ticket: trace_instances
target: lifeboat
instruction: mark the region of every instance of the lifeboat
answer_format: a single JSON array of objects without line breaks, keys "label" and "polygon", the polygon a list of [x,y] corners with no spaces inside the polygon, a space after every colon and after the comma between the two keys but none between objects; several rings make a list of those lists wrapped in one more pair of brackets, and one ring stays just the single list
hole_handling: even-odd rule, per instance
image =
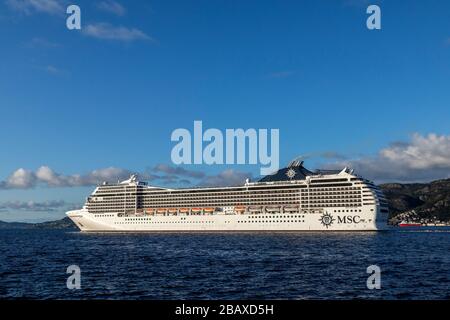
[{"label": "lifeboat", "polygon": [[250,212],[260,212],[262,211],[262,207],[260,206],[250,206],[249,209]]},{"label": "lifeboat", "polygon": [[193,212],[197,213],[202,211],[202,208],[192,208],[192,212]]},{"label": "lifeboat", "polygon": [[207,213],[212,213],[216,210],[213,208],[204,208],[204,212]]},{"label": "lifeboat", "polygon": [[245,211],[246,209],[246,207],[244,206],[235,206],[234,209],[235,211],[241,213]]},{"label": "lifeboat", "polygon": [[299,208],[299,206],[295,205],[286,205],[288,206],[284,206],[284,211],[287,212],[297,212]]},{"label": "lifeboat", "polygon": [[171,215],[172,214],[177,213],[178,209],[176,208],[169,208],[168,211]]},{"label": "lifeboat", "polygon": [[188,213],[189,211],[189,209],[187,208],[180,208],[179,211],[181,213]]},{"label": "lifeboat", "polygon": [[159,214],[166,213],[167,209],[165,208],[160,208],[155,211]]},{"label": "lifeboat", "polygon": [[267,212],[274,213],[280,212],[280,208],[282,207],[279,206],[268,206],[265,208]]},{"label": "lifeboat", "polygon": [[145,210],[146,214],[153,215],[155,211],[156,210],[152,208],[148,208],[146,209]]}]

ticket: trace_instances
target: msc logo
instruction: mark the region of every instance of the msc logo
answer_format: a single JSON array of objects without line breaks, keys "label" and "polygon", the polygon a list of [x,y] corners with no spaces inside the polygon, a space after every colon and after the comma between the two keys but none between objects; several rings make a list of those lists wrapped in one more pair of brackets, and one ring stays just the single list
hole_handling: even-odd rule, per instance
[{"label": "msc logo", "polygon": [[343,216],[343,217],[338,216],[338,222],[339,224],[343,223],[345,224],[349,224],[353,223],[358,224],[360,221],[361,220],[359,215],[354,216],[350,216],[351,215],[347,216]]},{"label": "msc logo", "polygon": [[[340,224],[357,224],[361,222],[361,219],[359,215],[353,216],[349,215],[347,216],[337,216],[337,223]],[[324,213],[320,218],[319,220],[323,226],[324,226],[328,229],[335,221],[335,219],[332,215],[328,213]]]},{"label": "msc logo", "polygon": [[328,213],[324,213],[319,220],[323,226],[325,226],[328,230],[328,227],[332,225],[335,219],[334,219],[332,215]]}]

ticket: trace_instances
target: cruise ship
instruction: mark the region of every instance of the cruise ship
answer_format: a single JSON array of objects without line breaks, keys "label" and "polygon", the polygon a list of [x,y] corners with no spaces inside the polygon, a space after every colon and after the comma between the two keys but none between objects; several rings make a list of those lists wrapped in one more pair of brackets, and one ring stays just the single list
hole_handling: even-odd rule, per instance
[{"label": "cruise ship", "polygon": [[388,202],[379,188],[370,181],[355,174],[348,167],[341,170],[322,170],[310,171],[303,166],[303,161],[294,160],[285,168],[254,182],[247,180],[241,186],[183,188],[175,189],[152,186],[138,180],[135,174],[127,180],[113,184],[105,182],[97,187],[87,199],[82,209],[66,213],[82,232],[194,232],[237,231],[372,231],[388,229]]}]

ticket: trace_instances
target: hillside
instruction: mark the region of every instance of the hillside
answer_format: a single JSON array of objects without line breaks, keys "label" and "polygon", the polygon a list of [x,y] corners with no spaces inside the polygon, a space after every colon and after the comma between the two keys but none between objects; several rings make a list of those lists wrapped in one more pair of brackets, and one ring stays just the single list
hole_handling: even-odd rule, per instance
[{"label": "hillside", "polygon": [[64,218],[60,220],[33,224],[31,227],[33,228],[44,229],[72,229],[77,230],[77,229],[74,223],[67,217]]},{"label": "hillside", "polygon": [[59,220],[40,223],[23,223],[11,222],[11,223],[0,221],[0,229],[64,229],[71,230],[71,229],[75,230],[77,229],[73,222],[67,217]]},{"label": "hillside", "polygon": [[443,221],[450,221],[450,179],[445,179],[443,180],[439,180],[428,183],[416,183],[410,184],[390,183],[380,185],[389,202],[391,213],[391,217],[394,217],[400,213],[413,210],[418,217],[423,218],[435,219]]},{"label": "hillside", "polygon": [[0,221],[0,229],[24,229],[29,227],[31,225],[27,223],[12,222],[8,223],[9,222]]}]

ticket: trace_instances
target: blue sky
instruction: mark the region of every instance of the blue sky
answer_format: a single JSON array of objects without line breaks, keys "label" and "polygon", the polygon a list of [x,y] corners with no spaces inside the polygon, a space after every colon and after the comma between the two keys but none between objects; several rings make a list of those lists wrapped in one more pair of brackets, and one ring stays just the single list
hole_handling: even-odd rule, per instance
[{"label": "blue sky", "polygon": [[[280,132],[280,160],[282,165],[298,155],[312,155],[307,164],[311,167],[349,162],[375,180],[427,180],[447,177],[450,170],[450,89],[450,2],[444,1],[225,1],[75,1],[82,11],[82,30],[68,30],[65,25],[67,2],[55,0],[0,0],[0,176],[0,220],[38,221],[60,218],[66,208],[79,205],[92,189],[92,171],[108,168],[121,169],[113,172],[158,172],[176,177],[192,178],[191,171],[202,171],[211,179],[240,178],[243,172],[257,177],[260,166],[184,166],[185,172],[172,170],[170,155],[174,143],[170,141],[171,132],[178,127],[192,129],[194,120],[202,120],[205,128],[278,128]],[[382,29],[371,31],[366,28],[366,9],[369,4],[379,4],[382,12]],[[35,182],[13,187],[7,181],[20,167],[32,175]],[[44,165],[56,175],[57,183],[35,179],[36,171]],[[84,177],[83,183],[71,183],[69,177],[78,174]],[[384,165],[404,169],[384,172],[375,167]],[[180,180],[165,179],[154,183],[172,182],[178,185]],[[171,167],[155,170],[161,164]]]}]

